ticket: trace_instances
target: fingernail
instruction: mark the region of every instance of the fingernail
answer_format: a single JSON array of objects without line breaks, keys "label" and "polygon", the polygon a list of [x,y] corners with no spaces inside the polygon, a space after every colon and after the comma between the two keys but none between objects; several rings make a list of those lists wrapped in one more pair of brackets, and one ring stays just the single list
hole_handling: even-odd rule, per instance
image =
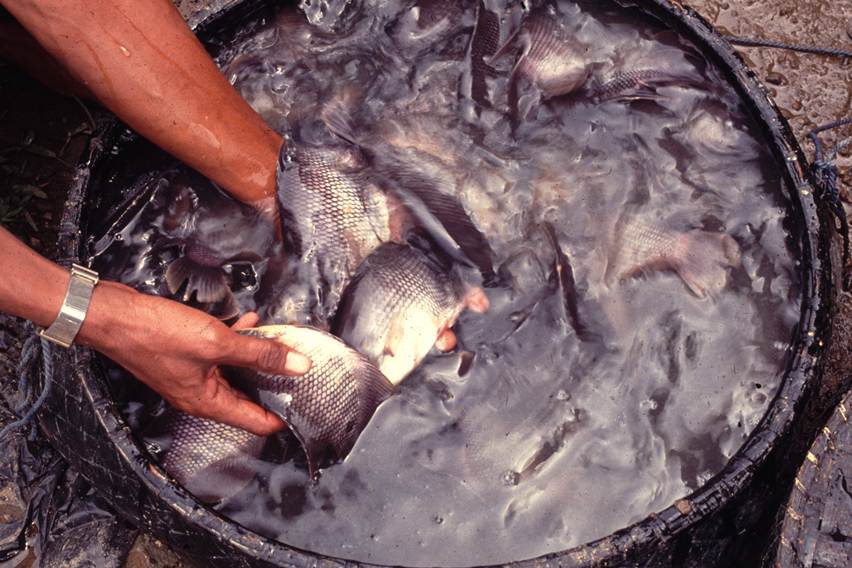
[{"label": "fingernail", "polygon": [[304,355],[294,351],[288,352],[286,363],[286,367],[289,372],[299,374],[303,374],[310,370],[312,364],[310,359]]}]

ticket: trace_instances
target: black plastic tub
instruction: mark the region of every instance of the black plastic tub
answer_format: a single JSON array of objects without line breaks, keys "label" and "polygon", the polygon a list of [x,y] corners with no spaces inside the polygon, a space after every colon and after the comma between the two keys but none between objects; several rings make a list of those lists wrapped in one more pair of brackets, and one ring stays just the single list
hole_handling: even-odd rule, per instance
[{"label": "black plastic tub", "polygon": [[[757,521],[776,481],[776,467],[785,461],[791,435],[820,376],[829,339],[832,290],[830,263],[830,230],[825,213],[815,199],[804,156],[787,125],[767,93],[736,53],[705,20],[678,2],[663,0],[621,1],[626,9],[641,9],[690,39],[721,69],[744,100],[754,122],[762,128],[784,179],[791,205],[788,213],[796,232],[802,294],[801,314],[783,383],[763,420],[723,470],[700,489],[656,514],[601,539],[568,550],[512,564],[520,568],[549,565],[568,566],[731,566],[742,543],[737,539]],[[40,413],[41,426],[58,450],[99,490],[123,517],[210,566],[340,566],[354,563],[309,553],[254,534],[202,505],[167,476],[136,439],[109,396],[103,369],[92,351],[78,346],[57,356],[54,390]],[[87,262],[90,224],[102,218],[103,207],[96,189],[100,170],[109,162],[113,145],[128,142],[127,129],[105,114],[98,117],[100,134],[93,139],[86,163],[79,168],[64,211],[58,248],[61,263]],[[235,1],[225,1],[192,23],[215,56],[238,31],[245,33],[273,2]]]}]

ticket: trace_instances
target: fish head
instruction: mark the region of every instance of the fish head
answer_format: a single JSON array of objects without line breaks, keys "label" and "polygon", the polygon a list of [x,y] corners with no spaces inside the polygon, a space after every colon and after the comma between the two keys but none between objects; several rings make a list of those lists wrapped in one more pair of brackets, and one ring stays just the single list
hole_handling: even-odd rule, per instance
[{"label": "fish head", "polygon": [[242,330],[238,333],[281,342],[310,358],[313,366],[304,376],[296,377],[259,373],[246,369],[225,369],[226,374],[234,378],[235,384],[285,421],[305,451],[311,476],[315,478],[321,466],[343,459],[351,449],[378,407],[393,391],[393,386],[381,372],[362,355],[331,334],[311,327],[291,325],[276,325]]},{"label": "fish head", "polygon": [[585,61],[577,57],[566,59],[550,58],[539,61],[532,71],[532,80],[541,92],[544,98],[550,98],[574,93],[583,87],[587,82],[591,73],[591,68]]}]

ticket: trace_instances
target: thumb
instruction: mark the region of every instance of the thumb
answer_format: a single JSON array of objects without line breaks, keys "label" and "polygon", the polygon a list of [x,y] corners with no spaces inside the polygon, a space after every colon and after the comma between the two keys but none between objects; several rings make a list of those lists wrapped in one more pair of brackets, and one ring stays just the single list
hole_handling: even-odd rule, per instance
[{"label": "thumb", "polygon": [[234,332],[233,339],[229,342],[232,348],[220,359],[220,363],[233,366],[250,368],[269,374],[303,375],[311,368],[311,360],[304,355],[295,351],[279,340],[246,336]]}]

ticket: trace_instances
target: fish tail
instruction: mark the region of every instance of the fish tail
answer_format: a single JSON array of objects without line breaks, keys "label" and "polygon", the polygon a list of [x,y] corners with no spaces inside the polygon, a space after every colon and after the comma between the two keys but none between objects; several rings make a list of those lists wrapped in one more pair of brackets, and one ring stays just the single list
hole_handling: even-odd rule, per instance
[{"label": "fish tail", "polygon": [[230,292],[226,275],[221,266],[204,266],[191,260],[184,255],[172,261],[166,269],[165,278],[168,289],[174,296],[183,290],[182,298],[185,302],[193,300],[206,304],[213,304],[225,300]]}]

